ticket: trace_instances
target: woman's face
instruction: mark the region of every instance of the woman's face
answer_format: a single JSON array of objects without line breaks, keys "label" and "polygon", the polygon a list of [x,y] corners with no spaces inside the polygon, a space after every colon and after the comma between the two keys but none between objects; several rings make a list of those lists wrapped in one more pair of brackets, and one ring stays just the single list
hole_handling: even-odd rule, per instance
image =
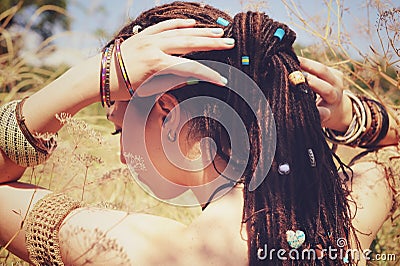
[{"label": "woman's face", "polygon": [[[122,163],[129,163],[129,156],[125,156],[128,150],[133,156],[138,156],[142,158],[145,169],[135,170],[138,175],[138,179],[149,187],[158,197],[165,198],[170,198],[175,197],[184,192],[187,186],[197,186],[201,185],[205,182],[203,173],[202,156],[199,147],[199,142],[190,141],[187,137],[187,133],[188,127],[186,123],[183,125],[179,122],[183,120],[180,110],[172,110],[175,105],[172,98],[168,96],[164,96],[155,100],[156,102],[146,118],[139,106],[132,104],[128,107],[129,113],[129,122],[124,121],[124,115],[130,102],[117,102],[107,111],[107,119],[113,123],[117,131],[121,130],[124,132],[120,136],[120,158]],[[184,156],[189,163],[182,167],[179,163],[179,156]],[[161,176],[164,180],[154,179]],[[178,150],[170,148],[178,146]],[[180,189],[172,185],[179,185]],[[176,140],[173,139],[176,134]]]}]

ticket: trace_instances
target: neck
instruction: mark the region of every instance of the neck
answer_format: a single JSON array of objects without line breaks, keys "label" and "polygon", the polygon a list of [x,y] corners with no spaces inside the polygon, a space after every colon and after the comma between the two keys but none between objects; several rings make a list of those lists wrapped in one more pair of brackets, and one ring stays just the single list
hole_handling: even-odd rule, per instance
[{"label": "neck", "polygon": [[203,209],[211,202],[221,197],[226,194],[236,185],[235,181],[229,179],[229,174],[220,175],[226,167],[226,162],[218,157],[211,163],[202,171],[202,177],[201,177],[203,181],[202,185],[197,186],[192,188],[193,192]]}]

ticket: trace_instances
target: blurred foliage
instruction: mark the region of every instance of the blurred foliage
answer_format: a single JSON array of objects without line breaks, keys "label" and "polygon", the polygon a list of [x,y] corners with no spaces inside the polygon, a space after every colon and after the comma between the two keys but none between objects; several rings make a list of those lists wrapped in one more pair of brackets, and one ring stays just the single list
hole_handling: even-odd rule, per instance
[{"label": "blurred foliage", "polygon": [[[31,29],[29,27],[32,21],[28,23],[23,31],[15,31],[9,30],[10,23],[24,11],[22,1],[16,5],[0,13],[0,19],[2,22],[0,29],[0,102],[7,101],[22,97],[25,92],[32,90],[37,90],[53,80],[64,72],[67,68],[63,65],[54,67],[44,66],[41,61],[49,56],[55,50],[55,46],[51,42],[55,37],[51,36],[39,44],[39,47],[29,53],[21,54]],[[36,16],[42,19],[46,18],[48,13],[62,14],[66,10],[60,9],[56,6],[48,5],[39,8],[34,12]],[[30,3],[33,2],[41,3],[46,1],[26,1]],[[58,12],[45,12],[45,11],[53,10]],[[7,1],[0,0],[2,4]],[[3,5],[0,6],[3,10]]]},{"label": "blurred foliage", "polygon": [[[69,19],[64,12],[66,8],[68,0],[0,0],[0,14],[6,11],[13,13],[17,11],[19,12],[14,16],[0,17],[0,24],[5,28],[9,27],[15,24],[24,27],[31,25],[31,29],[39,34],[43,39],[47,39],[54,34],[55,26],[59,27],[63,30],[68,30],[70,25]],[[43,13],[36,21],[32,21],[32,18],[35,18],[35,13]],[[42,12],[47,11],[49,12]]]}]

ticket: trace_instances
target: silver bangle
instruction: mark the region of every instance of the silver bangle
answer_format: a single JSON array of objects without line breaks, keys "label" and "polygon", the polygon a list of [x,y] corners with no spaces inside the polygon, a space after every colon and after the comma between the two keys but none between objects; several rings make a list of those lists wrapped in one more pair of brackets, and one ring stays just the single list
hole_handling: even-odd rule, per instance
[{"label": "silver bangle", "polygon": [[353,118],[351,123],[348,129],[344,135],[339,135],[333,130],[328,128],[324,128],[324,132],[327,139],[331,142],[336,144],[340,144],[353,146],[357,146],[357,139],[365,132],[366,128],[367,119],[367,115],[365,107],[360,99],[349,90],[344,90],[343,94],[348,96],[351,99],[353,107]]}]

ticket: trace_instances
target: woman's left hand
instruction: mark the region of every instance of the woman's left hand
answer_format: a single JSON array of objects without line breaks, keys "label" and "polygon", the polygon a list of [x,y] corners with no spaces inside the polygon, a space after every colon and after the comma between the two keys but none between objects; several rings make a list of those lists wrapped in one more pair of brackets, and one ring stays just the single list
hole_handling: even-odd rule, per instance
[{"label": "woman's left hand", "polygon": [[316,102],[318,110],[320,114],[321,122],[321,126],[343,132],[346,131],[351,122],[353,114],[352,113],[352,104],[350,98],[343,94],[344,86],[343,77],[343,73],[340,71],[310,59],[299,57],[302,69],[308,73],[307,78],[308,83],[313,91],[319,96]]}]

